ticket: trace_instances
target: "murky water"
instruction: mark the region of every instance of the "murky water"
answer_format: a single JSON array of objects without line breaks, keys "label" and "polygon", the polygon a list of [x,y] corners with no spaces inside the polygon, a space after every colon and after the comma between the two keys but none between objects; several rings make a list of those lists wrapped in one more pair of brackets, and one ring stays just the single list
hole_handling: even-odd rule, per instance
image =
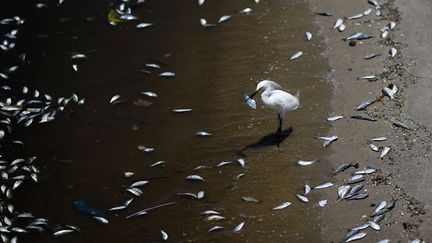
[{"label": "murky water", "polygon": [[[26,38],[20,43],[22,50],[28,52],[30,62],[18,76],[22,82],[56,96],[69,96],[73,91],[87,98],[83,107],[72,107],[54,122],[29,129],[21,129],[18,134],[26,144],[24,153],[38,156],[37,164],[43,169],[40,182],[20,189],[16,198],[16,207],[48,219],[53,224],[72,224],[81,227],[81,232],[56,239],[47,233],[25,235],[20,242],[151,242],[160,240],[160,229],[166,231],[173,242],[233,241],[258,242],[316,241],[320,239],[320,211],[316,201],[323,198],[319,191],[310,193],[311,203],[305,204],[296,199],[295,194],[301,194],[304,182],[312,186],[329,179],[324,176],[329,170],[321,143],[313,137],[327,134],[328,126],[325,120],[329,112],[330,85],[326,81],[327,65],[320,54],[323,48],[307,4],[303,1],[263,1],[256,5],[253,1],[208,1],[200,8],[195,1],[150,0],[132,12],[143,20],[156,23],[154,27],[138,30],[134,28],[137,22],[123,23],[113,28],[106,23],[106,14],[111,7],[108,1],[65,1],[60,8],[21,10],[31,15],[24,31]],[[273,145],[273,134],[276,129],[276,114],[259,106],[257,110],[250,109],[243,101],[243,95],[254,91],[257,80],[268,79],[277,81],[289,92],[301,91],[301,109],[288,113],[284,122],[284,139],[279,150]],[[108,214],[109,224],[104,225],[73,208],[73,201],[85,197],[91,199],[95,207],[105,210],[121,204],[133,196],[124,190],[135,180],[153,178],[126,210]],[[199,165],[214,166],[222,161],[232,161],[240,156],[247,158],[245,169],[233,163],[224,167],[193,171]],[[197,23],[202,16],[212,23],[227,13],[233,18],[217,27],[205,29]],[[176,202],[172,205],[151,211],[146,215],[131,219],[124,218],[139,210],[168,202]],[[200,212],[208,209],[220,211],[226,220],[207,222]],[[207,194],[202,201],[179,196],[177,192],[197,192],[202,190]],[[156,60],[163,68],[148,74],[137,71]],[[297,159],[321,159],[316,165],[306,168],[296,166]],[[194,183],[185,181],[185,177],[192,174],[200,174],[207,181]],[[74,62],[69,57],[74,52],[86,53],[90,58]],[[281,211],[270,210],[284,201],[292,201],[293,205]],[[119,93],[125,102],[110,106],[109,99]],[[306,53],[299,59],[289,63],[288,58],[299,49]],[[175,78],[158,78],[157,74],[163,71],[176,72]],[[133,105],[139,98],[153,103],[148,108]],[[137,145],[154,147],[155,151],[147,154],[138,150]],[[232,229],[242,221],[247,222],[241,233],[232,233]],[[242,195],[257,198],[261,203],[248,203],[241,200]],[[191,113],[177,114],[171,111],[176,108],[193,108]],[[159,95],[156,99],[140,95],[141,91],[153,91]],[[214,135],[210,137],[198,137],[194,133],[203,129]],[[160,160],[168,162],[166,167],[150,168],[151,164]],[[254,8],[250,15],[238,14],[239,10],[248,7]],[[314,32],[314,38],[308,42],[304,38],[304,31]],[[226,227],[224,231],[207,233],[215,225]],[[136,173],[132,178],[124,178],[126,170]],[[70,66],[75,63],[80,66],[76,73]]]}]

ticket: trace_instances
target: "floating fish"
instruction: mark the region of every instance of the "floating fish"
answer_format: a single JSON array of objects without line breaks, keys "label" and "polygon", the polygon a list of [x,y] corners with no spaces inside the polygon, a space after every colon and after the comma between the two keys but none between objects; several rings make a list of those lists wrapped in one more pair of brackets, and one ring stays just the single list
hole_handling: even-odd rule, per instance
[{"label": "floating fish", "polygon": [[289,60],[291,61],[296,59],[302,56],[303,54],[303,52],[301,51],[299,51],[297,52],[291,56]]},{"label": "floating fish", "polygon": [[234,163],[230,161],[223,161],[219,163],[216,165],[216,168],[219,168],[229,164],[230,164]]},{"label": "floating fish", "polygon": [[64,230],[59,230],[53,233],[53,237],[54,236],[56,237],[61,236],[75,232],[75,230],[69,229],[62,229]]},{"label": "floating fish", "polygon": [[230,15],[223,15],[225,16],[221,16],[218,21],[218,24],[220,24],[229,20],[231,17]]},{"label": "floating fish", "polygon": [[141,94],[142,94],[149,97],[156,98],[157,96],[157,94],[153,92],[147,92],[149,91],[145,92],[141,92]]},{"label": "floating fish", "polygon": [[246,8],[238,12],[244,14],[248,14],[252,12],[252,9],[250,8]]},{"label": "floating fish", "polygon": [[103,217],[93,216],[93,218],[97,220],[99,222],[104,224],[108,224],[110,222],[108,220]]},{"label": "floating fish", "polygon": [[305,32],[305,36],[307,41],[310,41],[312,38],[312,33],[308,32]]},{"label": "floating fish", "polygon": [[78,54],[73,55],[72,54],[71,59],[85,59],[88,57],[84,54],[78,53]]},{"label": "floating fish", "polygon": [[150,165],[150,168],[153,168],[159,166],[166,166],[167,164],[167,162],[165,161],[158,161]]},{"label": "floating fish", "polygon": [[224,227],[220,226],[215,226],[211,228],[207,231],[209,232],[220,231],[224,229]]},{"label": "floating fish", "polygon": [[358,114],[356,115],[352,115],[351,118],[353,119],[364,120],[368,121],[375,122],[378,120],[373,117],[363,114]]},{"label": "floating fish", "polygon": [[177,108],[179,109],[174,109],[173,112],[178,113],[184,113],[192,111],[194,109],[188,108]]},{"label": "floating fish", "polygon": [[343,118],[344,117],[340,115],[336,115],[336,116],[329,117],[328,116],[327,121],[335,121],[339,120]]},{"label": "floating fish", "polygon": [[110,100],[110,104],[114,104],[119,102],[120,96],[121,95],[117,95],[113,96]]},{"label": "floating fish", "polygon": [[138,149],[143,152],[148,153],[152,152],[156,149],[149,147],[147,147],[143,145],[138,145]]},{"label": "floating fish", "polygon": [[203,5],[205,2],[205,0],[198,0],[197,2],[199,6]]},{"label": "floating fish", "polygon": [[237,159],[234,161],[241,166],[243,168],[244,168],[246,163],[245,159],[241,158]]},{"label": "floating fish", "polygon": [[143,193],[140,189],[133,187],[131,188],[126,189],[126,191],[127,191],[134,195],[138,197],[142,195]]},{"label": "floating fish", "polygon": [[161,68],[160,65],[153,63],[149,63],[144,65],[147,67],[148,67],[156,69],[160,69]]},{"label": "floating fish", "polygon": [[136,25],[136,28],[139,29],[147,28],[155,25],[153,24],[155,23],[142,22],[144,23],[138,23],[140,24]]},{"label": "floating fish", "polygon": [[124,174],[126,178],[131,177],[135,174],[132,172],[125,172]]},{"label": "floating fish", "polygon": [[273,208],[272,210],[280,210],[288,207],[293,204],[290,202],[285,202]]},{"label": "floating fish", "polygon": [[75,72],[79,71],[78,70],[78,65],[74,64],[73,63],[72,67]]},{"label": "floating fish", "polygon": [[244,226],[245,224],[245,222],[242,222],[236,226],[233,230],[233,232],[234,232],[237,233],[235,232],[240,232]]},{"label": "floating fish", "polygon": [[240,198],[242,199],[240,200],[247,202],[255,203],[259,203],[260,201],[252,197],[248,196],[244,196]]},{"label": "floating fish", "polygon": [[225,219],[225,217],[218,215],[210,215],[206,217],[207,222],[208,221],[212,221],[223,220]]},{"label": "floating fish", "polygon": [[297,164],[301,166],[307,166],[312,164],[316,162],[318,160],[308,160],[310,161],[304,160],[300,160],[296,162],[298,163]]},{"label": "floating fish", "polygon": [[202,212],[199,214],[208,216],[211,215],[220,215],[220,213],[216,211],[212,210],[207,210]]},{"label": "floating fish", "polygon": [[171,72],[165,72],[161,73],[157,76],[162,77],[174,77],[175,75],[175,73]]},{"label": "floating fish", "polygon": [[168,240],[168,236],[169,237],[167,233],[163,230],[160,230],[161,235],[161,239],[164,241]]},{"label": "floating fish", "polygon": [[190,175],[185,178],[187,181],[205,181],[204,178],[198,175]]},{"label": "floating fish", "polygon": [[203,137],[209,136],[213,135],[212,134],[205,131],[199,131],[195,133],[197,134],[195,135]]}]

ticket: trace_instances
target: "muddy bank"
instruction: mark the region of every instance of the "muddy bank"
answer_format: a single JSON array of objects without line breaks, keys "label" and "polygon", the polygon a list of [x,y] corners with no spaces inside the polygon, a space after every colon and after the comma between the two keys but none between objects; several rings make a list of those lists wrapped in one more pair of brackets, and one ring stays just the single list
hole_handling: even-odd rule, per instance
[{"label": "muddy bank", "polygon": [[[385,218],[380,222],[381,230],[376,232],[370,228],[364,231],[368,234],[364,241],[375,241],[385,239],[406,241],[415,238],[430,240],[432,236],[427,230],[431,226],[428,193],[419,192],[419,187],[426,188],[427,180],[424,176],[430,156],[431,131],[403,112],[408,92],[418,79],[408,70],[413,64],[413,59],[404,50],[416,47],[415,41],[408,41],[402,37],[406,28],[411,30],[417,19],[406,16],[398,8],[398,2],[381,2],[382,16],[377,17],[374,9],[371,14],[356,20],[345,20],[346,30],[341,33],[333,29],[336,19],[352,16],[374,7],[366,1],[351,2],[348,4],[344,1],[311,1],[315,11],[331,11],[334,17],[317,17],[316,21],[322,26],[322,34],[327,37],[326,43],[328,48],[325,54],[329,59],[332,68],[331,77],[335,83],[334,96],[332,102],[333,114],[344,115],[345,119],[333,123],[332,133],[339,135],[339,143],[333,147],[334,153],[329,157],[334,167],[344,162],[359,163],[360,168],[367,167],[377,168],[379,172],[367,177],[363,191],[370,196],[362,201],[340,202],[333,201],[324,211],[324,219],[323,238],[327,241],[339,241],[343,239],[348,229],[368,222],[376,206],[382,201],[397,200],[395,209],[385,214]],[[382,93],[381,89],[390,83],[396,84],[399,89],[394,101],[387,98],[370,106],[364,111],[356,111],[355,108],[364,101],[377,99]],[[380,154],[370,149],[371,138],[382,136],[389,138],[383,142],[373,142],[379,147],[389,146],[392,150],[381,160]],[[342,39],[357,31],[373,36],[373,38],[356,42],[356,46],[351,46]],[[381,38],[381,28],[387,26],[391,21],[395,21],[397,26],[386,39]],[[354,114],[363,114],[375,117],[377,122],[349,119]],[[372,83],[358,78],[376,73],[380,78]],[[408,124],[409,130],[397,128],[392,124],[397,121]],[[340,184],[347,179],[352,171],[348,170],[349,173],[338,175],[337,179]],[[368,60],[362,58],[369,53],[381,53],[378,57]],[[393,58],[388,54],[391,47],[398,48],[398,54]],[[415,8],[422,8],[419,4],[403,3]],[[427,120],[428,114],[417,115]],[[413,114],[419,111],[407,109]],[[336,190],[331,196],[336,199]],[[427,96],[413,99],[421,100]]]}]

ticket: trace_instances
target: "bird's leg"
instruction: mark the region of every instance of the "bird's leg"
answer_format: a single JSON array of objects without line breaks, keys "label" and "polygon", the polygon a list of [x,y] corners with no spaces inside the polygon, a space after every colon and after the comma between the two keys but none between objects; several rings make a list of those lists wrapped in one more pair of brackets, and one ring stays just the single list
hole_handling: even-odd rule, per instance
[{"label": "bird's leg", "polygon": [[277,135],[276,133],[277,139],[277,146],[278,148],[281,140],[282,126],[282,120],[283,122],[282,118],[278,112],[278,122],[279,120]]}]

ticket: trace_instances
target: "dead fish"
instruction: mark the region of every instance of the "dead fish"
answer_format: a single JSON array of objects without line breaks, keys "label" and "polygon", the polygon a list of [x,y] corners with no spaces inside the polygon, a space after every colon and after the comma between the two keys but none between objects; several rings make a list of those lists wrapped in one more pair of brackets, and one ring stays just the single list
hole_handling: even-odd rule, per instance
[{"label": "dead fish", "polygon": [[364,16],[363,13],[359,13],[359,14],[354,15],[347,18],[349,20],[353,20],[358,19]]},{"label": "dead fish", "polygon": [[205,194],[205,192],[204,191],[200,191],[196,193],[197,194],[186,192],[181,192],[177,193],[177,195],[184,196],[192,197],[192,198],[200,200],[204,198]]},{"label": "dead fish", "polygon": [[376,7],[380,7],[380,6],[376,0],[368,0],[368,3]]},{"label": "dead fish", "polygon": [[375,15],[377,16],[381,16],[382,14],[381,10],[380,9],[376,9]]},{"label": "dead fish", "polygon": [[379,149],[376,145],[372,144],[369,144],[369,148],[374,151],[377,152],[379,151]]},{"label": "dead fish", "polygon": [[343,185],[345,186],[340,186],[338,189],[338,193],[339,199],[344,199],[345,197],[349,192],[351,188],[351,186],[349,185]]},{"label": "dead fish", "polygon": [[242,199],[241,200],[246,202],[255,203],[259,203],[260,201],[252,197],[248,196],[244,196],[240,198]]},{"label": "dead fish", "polygon": [[53,236],[58,237],[58,236],[62,236],[70,233],[75,232],[75,230],[69,229],[62,229],[64,230],[59,230],[53,233]]},{"label": "dead fish", "polygon": [[398,121],[394,122],[393,121],[393,125],[397,127],[405,129],[409,129],[409,127],[405,124],[401,122],[396,122]]},{"label": "dead fish", "polygon": [[97,220],[99,222],[104,224],[108,224],[110,222],[108,220],[102,217],[94,216],[92,217]]},{"label": "dead fish", "polygon": [[157,76],[162,77],[174,77],[175,75],[175,73],[171,72],[165,72],[161,73]]},{"label": "dead fish", "polygon": [[380,156],[380,160],[381,159],[389,152],[391,148],[387,146],[385,146],[381,152]]},{"label": "dead fish", "polygon": [[396,27],[396,22],[392,21],[389,23],[389,29],[392,30]]},{"label": "dead fish", "polygon": [[305,184],[304,187],[304,195],[306,195],[311,191],[311,187],[307,184]]},{"label": "dead fish", "polygon": [[211,216],[207,216],[206,219],[208,221],[218,220],[222,220],[226,218],[225,217],[218,215],[209,215]]},{"label": "dead fish", "polygon": [[138,23],[140,24],[136,25],[136,28],[139,29],[147,28],[155,25],[153,24],[155,23],[142,22],[144,23]]},{"label": "dead fish", "polygon": [[310,41],[312,38],[312,33],[308,32],[305,32],[305,36],[307,41]]},{"label": "dead fish", "polygon": [[239,232],[240,232],[244,226],[245,222],[242,222],[236,226],[233,230],[233,232],[236,232],[234,233]]},{"label": "dead fish", "polygon": [[84,54],[78,53],[78,54],[73,55],[72,54],[71,59],[85,59],[88,57]]},{"label": "dead fish", "polygon": [[343,32],[346,28],[345,24],[341,24],[338,28],[338,30],[339,32]]},{"label": "dead fish", "polygon": [[252,9],[250,8],[246,8],[240,11],[239,12],[239,13],[244,14],[248,14],[252,12]]},{"label": "dead fish", "polygon": [[333,29],[336,29],[340,27],[343,23],[343,19],[337,19],[333,27]]},{"label": "dead fish", "polygon": [[160,69],[161,68],[160,65],[159,65],[155,63],[149,63],[144,65],[147,67],[148,67],[156,69]]},{"label": "dead fish", "polygon": [[340,115],[336,115],[336,116],[329,117],[328,116],[327,121],[335,121],[339,120],[343,118],[344,117]]},{"label": "dead fish", "polygon": [[297,194],[296,197],[301,201],[307,203],[309,202],[308,198],[302,195]]},{"label": "dead fish", "polygon": [[195,133],[197,134],[195,135],[203,137],[209,136],[213,135],[212,134],[205,131],[199,131]]},{"label": "dead fish", "polygon": [[156,98],[157,96],[157,94],[156,93],[147,91],[148,92],[141,92],[141,94],[142,94],[149,97]]},{"label": "dead fish", "polygon": [[211,24],[207,23],[207,20],[203,18],[200,18],[200,25],[206,28],[209,27],[214,27],[217,25],[215,24]]},{"label": "dead fish", "polygon": [[329,12],[317,12],[315,13],[321,16],[331,16],[333,15]]},{"label": "dead fish", "polygon": [[220,231],[224,229],[224,227],[220,226],[215,226],[211,228],[207,231],[210,232]]},{"label": "dead fish", "polygon": [[208,166],[204,166],[200,165],[202,166],[198,166],[193,169],[196,171],[205,169],[209,169],[213,167]]},{"label": "dead fish", "polygon": [[313,189],[323,189],[333,186],[334,184],[330,182],[325,182],[327,183],[322,183],[314,187]]},{"label": "dead fish", "polygon": [[187,181],[205,181],[204,178],[198,175],[190,175],[185,178]]},{"label": "dead fish", "polygon": [[384,240],[380,240],[375,243],[390,243],[390,240],[388,239],[382,239]]},{"label": "dead fish", "polygon": [[387,204],[387,203],[386,201],[382,201],[376,208],[374,211],[374,213],[376,213],[380,211],[385,208],[386,208]]},{"label": "dead fish", "polygon": [[368,197],[368,194],[353,194],[355,195],[350,195],[346,197],[346,199],[351,200],[360,200],[364,199]]},{"label": "dead fish", "polygon": [[78,70],[78,65],[74,64],[73,63],[72,67],[75,72],[79,71]]},{"label": "dead fish", "polygon": [[367,60],[377,57],[381,55],[380,53],[369,53],[365,55],[364,58],[366,60]]},{"label": "dead fish", "polygon": [[205,2],[205,0],[198,0],[197,2],[199,6],[203,5]]},{"label": "dead fish", "polygon": [[169,237],[167,233],[163,230],[160,230],[161,235],[161,239],[164,241],[168,240],[168,236]]},{"label": "dead fish", "polygon": [[138,145],[138,149],[143,152],[148,153],[152,152],[156,149],[149,147],[147,147],[143,145]]},{"label": "dead fish", "polygon": [[352,115],[351,118],[354,119],[363,120],[375,122],[378,120],[373,117],[363,114],[358,114],[356,115]]},{"label": "dead fish", "polygon": [[364,175],[371,174],[376,172],[376,169],[372,168],[367,168],[354,172],[354,175]]},{"label": "dead fish", "polygon": [[216,168],[219,168],[226,165],[234,163],[230,161],[223,161],[219,163],[216,165]]},{"label": "dead fish", "polygon": [[140,196],[144,193],[139,189],[137,188],[129,188],[125,190],[127,191],[134,195],[139,197]]},{"label": "dead fish", "polygon": [[366,10],[363,12],[364,17],[365,16],[369,15],[372,11],[372,9],[370,8]]},{"label": "dead fish", "polygon": [[216,211],[212,210],[208,210],[201,212],[200,215],[207,215],[205,216],[214,215],[220,215],[220,213]]},{"label": "dead fish", "polygon": [[397,54],[398,50],[396,48],[392,47],[391,47],[389,51],[390,56],[393,57]]},{"label": "dead fish", "polygon": [[289,60],[291,61],[296,59],[302,56],[303,54],[303,52],[301,51],[299,51],[297,52],[291,56]]},{"label": "dead fish", "polygon": [[221,16],[218,21],[218,24],[220,24],[229,20],[231,17],[230,15],[223,15],[225,16]]},{"label": "dead fish", "polygon": [[389,35],[389,32],[387,31],[383,31],[385,32],[382,32],[380,36],[382,39],[386,39]]},{"label": "dead fish", "polygon": [[336,174],[341,172],[347,169],[353,165],[351,164],[344,163],[340,165],[335,169],[335,172],[334,170],[333,175],[337,175]]},{"label": "dead fish", "polygon": [[360,77],[357,79],[361,80],[365,80],[373,82],[371,81],[377,81],[379,78],[379,76],[375,75],[368,75]]},{"label": "dead fish", "polygon": [[298,163],[297,164],[301,166],[307,166],[312,164],[316,162],[318,160],[312,160],[308,161],[304,160],[300,160],[296,162]]},{"label": "dead fish", "polygon": [[131,177],[135,174],[132,172],[125,172],[124,174],[126,178]]},{"label": "dead fish", "polygon": [[246,104],[248,104],[251,108],[256,109],[256,101],[252,98],[246,95],[245,96],[245,100]]},{"label": "dead fish", "polygon": [[392,100],[394,99],[394,97],[398,90],[397,86],[392,83],[390,84],[386,87],[385,86],[382,90],[383,95],[384,95],[388,97]]},{"label": "dead fish", "polygon": [[360,182],[364,180],[364,176],[362,175],[355,175],[351,177],[347,182],[349,184],[354,184]]},{"label": "dead fish", "polygon": [[165,161],[158,161],[150,165],[150,168],[153,168],[159,166],[166,166],[167,164],[167,162]]},{"label": "dead fish", "polygon": [[372,221],[369,221],[370,227],[375,230],[378,231],[382,228],[376,223]]},{"label": "dead fish", "polygon": [[368,35],[361,33],[363,32],[359,32],[352,34],[347,37],[344,39],[345,41],[354,40],[362,40],[371,38],[373,37]]},{"label": "dead fish", "polygon": [[174,109],[173,112],[178,113],[183,113],[192,111],[194,109],[186,108],[177,108],[179,109]]},{"label": "dead fish", "polygon": [[324,140],[323,147],[327,147],[332,143],[337,140],[338,140],[338,136],[329,136],[325,137],[317,137],[320,139]]},{"label": "dead fish", "polygon": [[356,107],[357,112],[358,111],[366,109],[366,108],[375,103],[375,101],[368,100],[361,103],[361,104]]},{"label": "dead fish", "polygon": [[117,95],[113,96],[110,100],[110,104],[114,104],[119,102],[120,96],[121,95]]},{"label": "dead fish", "polygon": [[384,141],[388,139],[385,137],[374,137],[376,138],[372,138],[371,141]]},{"label": "dead fish", "polygon": [[273,208],[272,210],[280,210],[288,207],[293,204],[290,202],[285,202]]},{"label": "dead fish", "polygon": [[242,158],[237,159],[235,160],[237,164],[239,164],[243,169],[245,167],[246,161]]}]

